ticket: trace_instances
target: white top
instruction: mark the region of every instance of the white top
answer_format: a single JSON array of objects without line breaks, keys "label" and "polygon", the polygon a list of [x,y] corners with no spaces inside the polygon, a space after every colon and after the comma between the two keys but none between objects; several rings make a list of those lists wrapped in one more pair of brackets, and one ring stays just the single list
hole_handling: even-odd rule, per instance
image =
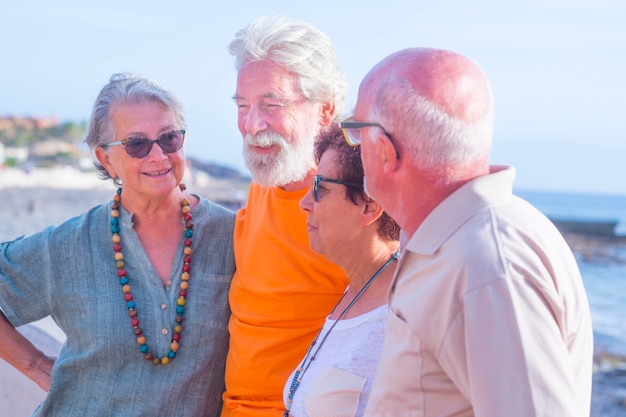
[{"label": "white top", "polygon": [[[325,323],[317,340],[318,345],[332,325],[336,323],[303,376],[293,399],[290,415],[296,417],[350,417],[363,415],[368,398],[383,342],[387,312],[387,304],[351,319],[345,319],[337,321],[327,318]],[[286,404],[295,370],[286,382],[284,390],[284,398]],[[317,346],[314,346],[311,354],[315,354]]]},{"label": "white top", "polygon": [[590,413],[593,342],[590,312],[581,277],[575,260],[565,241],[551,222],[531,205],[512,194],[514,168],[492,167],[492,173],[478,178],[462,186],[439,205],[425,220],[403,249],[390,290],[389,313],[386,337],[366,416],[477,417],[588,417]]}]

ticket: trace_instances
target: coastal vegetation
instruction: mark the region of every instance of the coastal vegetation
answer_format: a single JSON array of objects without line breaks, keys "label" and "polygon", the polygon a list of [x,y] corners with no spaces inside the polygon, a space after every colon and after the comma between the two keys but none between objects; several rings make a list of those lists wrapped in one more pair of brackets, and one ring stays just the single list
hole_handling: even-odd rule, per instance
[{"label": "coastal vegetation", "polygon": [[47,166],[59,164],[70,164],[80,158],[84,153],[81,149],[81,140],[84,136],[86,129],[86,122],[69,122],[58,123],[55,117],[42,118],[10,116],[0,117],[0,164],[11,167],[34,166]]},{"label": "coastal vegetation", "polygon": [[[46,141],[58,141],[68,143],[77,143],[83,138],[86,130],[86,122],[71,122],[71,121],[55,124],[37,122],[43,119],[36,119],[16,118],[0,118],[0,141],[7,147],[25,147],[33,146]],[[30,123],[26,122],[31,119]]]}]

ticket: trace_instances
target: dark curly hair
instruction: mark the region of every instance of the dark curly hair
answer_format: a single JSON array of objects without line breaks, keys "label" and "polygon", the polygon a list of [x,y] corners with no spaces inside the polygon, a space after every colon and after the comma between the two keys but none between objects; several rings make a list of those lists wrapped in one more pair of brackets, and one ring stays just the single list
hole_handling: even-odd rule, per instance
[{"label": "dark curly hair", "polygon": [[[343,133],[338,123],[334,123],[322,129],[316,139],[315,146],[315,158],[318,165],[325,152],[332,149],[336,152],[335,160],[333,161],[337,167],[338,179],[350,182],[356,184],[363,184],[364,172],[361,157],[361,146],[350,146],[344,138]],[[382,215],[377,221],[379,225],[378,230],[379,234],[389,240],[399,240],[400,228],[398,224],[384,211]],[[371,197],[365,193],[363,185],[358,186],[346,186],[346,196],[355,204],[374,201]]]}]

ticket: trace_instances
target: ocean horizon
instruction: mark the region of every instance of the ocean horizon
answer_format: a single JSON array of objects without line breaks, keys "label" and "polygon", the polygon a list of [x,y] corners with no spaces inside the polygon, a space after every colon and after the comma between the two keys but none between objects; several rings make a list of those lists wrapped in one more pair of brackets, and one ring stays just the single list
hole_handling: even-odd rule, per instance
[{"label": "ocean horizon", "polygon": [[626,315],[626,195],[612,195],[564,193],[556,193],[541,191],[525,191],[516,191],[516,194],[528,201],[551,219],[570,220],[586,222],[616,222],[614,234],[621,239],[607,241],[593,240],[591,236],[584,238],[598,256],[590,256],[570,243],[576,257],[582,275],[592,314],[596,353],[604,353],[626,358],[626,323],[623,319]]},{"label": "ocean horizon", "polygon": [[626,194],[608,194],[585,192],[578,192],[542,191],[521,189],[513,190],[515,194],[523,198],[532,204],[548,217],[552,219],[582,221],[613,221],[617,223],[614,233],[621,236],[626,236]]}]

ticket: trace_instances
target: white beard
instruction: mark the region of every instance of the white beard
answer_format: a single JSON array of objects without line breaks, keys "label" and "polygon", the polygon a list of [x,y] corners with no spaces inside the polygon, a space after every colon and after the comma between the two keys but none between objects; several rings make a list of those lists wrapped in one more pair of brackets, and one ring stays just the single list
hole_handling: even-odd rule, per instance
[{"label": "white beard", "polygon": [[[263,186],[270,187],[283,186],[303,180],[310,171],[316,167],[314,156],[314,139],[316,132],[309,137],[303,137],[297,142],[289,143],[280,135],[272,131],[265,131],[254,136],[246,134],[243,152],[246,166],[251,172],[254,180]],[[280,152],[264,155],[257,154],[251,147],[256,146],[268,147],[272,145],[280,146]]]}]

